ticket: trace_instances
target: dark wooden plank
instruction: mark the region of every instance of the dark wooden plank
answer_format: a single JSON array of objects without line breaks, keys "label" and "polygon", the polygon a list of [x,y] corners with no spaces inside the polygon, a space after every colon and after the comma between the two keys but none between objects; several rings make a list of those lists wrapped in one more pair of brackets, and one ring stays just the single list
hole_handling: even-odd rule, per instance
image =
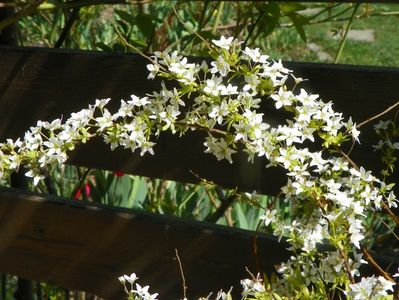
[{"label": "dark wooden plank", "polygon": [[[178,299],[182,298],[181,279],[175,253],[177,247],[182,262],[188,286],[188,295],[193,299],[199,296],[207,296],[210,291],[217,291],[221,288],[228,289],[233,285],[237,295],[240,290],[239,280],[248,276],[245,270],[245,266],[256,272],[253,244],[254,232],[183,220],[124,209],[111,208],[53,197],[35,194],[14,189],[0,189],[0,272],[14,274],[29,279],[51,283],[62,287],[92,292],[107,299],[123,299],[122,288],[116,277],[124,273],[136,272],[141,278],[139,284],[149,284],[154,292],[158,291],[163,299]],[[260,235],[257,239],[259,254],[259,265],[263,270],[270,271],[274,265],[289,257],[284,243],[278,244],[275,239]]]},{"label": "dark wooden plank", "polygon": [[[178,249],[188,287],[188,294],[190,299],[208,295],[211,291],[216,292],[222,288],[227,290],[233,285],[235,298],[239,298],[240,287],[239,280],[248,277],[245,266],[253,272],[263,271],[268,274],[274,271],[274,266],[288,259],[290,255],[286,249],[287,245],[284,241],[280,243],[273,237],[248,231],[125,209],[107,207],[79,201],[72,201],[52,196],[37,194],[15,189],[0,188],[0,272],[12,274],[36,281],[47,282],[61,287],[87,291],[108,299],[124,299],[122,289],[117,277],[123,274],[137,273],[141,284],[149,284],[153,292],[158,291],[163,299],[182,299],[181,277],[174,249]],[[395,272],[399,266],[398,257],[383,257],[373,254],[374,258],[386,271]],[[377,273],[369,266],[364,266],[366,274],[371,275]],[[258,256],[254,256],[254,243],[256,239]]]},{"label": "dark wooden plank", "polygon": [[[39,119],[50,120],[80,109],[97,98],[112,97],[114,106],[118,106],[119,99],[128,98],[131,93],[141,95],[159,88],[159,81],[147,81],[146,60],[136,55],[103,53],[99,52],[60,51],[44,49],[0,48],[0,130],[0,138],[18,137]],[[155,156],[141,157],[123,150],[112,152],[102,142],[96,141],[82,146],[73,153],[70,162],[90,167],[124,171],[128,173],[188,182],[198,182],[191,172],[227,187],[239,187],[243,190],[256,190],[269,194],[276,194],[286,179],[281,169],[264,169],[265,161],[256,159],[255,164],[247,164],[245,156],[239,156],[236,164],[231,165],[226,162],[218,162],[211,155],[202,153],[204,149],[201,134],[191,134],[181,139],[170,135],[163,136],[159,139]],[[332,100],[335,104],[336,110],[344,112],[346,116],[352,115],[355,121],[359,122],[381,111],[399,99],[399,68],[367,67],[304,63],[286,63],[299,75],[310,80],[303,85],[309,90],[320,95],[327,101]],[[371,169],[378,169],[380,164],[378,156],[373,155],[371,146],[375,141],[369,125],[361,136],[362,148],[356,146],[353,155],[354,160]],[[264,109],[267,117],[281,123],[281,118],[266,105]]]}]

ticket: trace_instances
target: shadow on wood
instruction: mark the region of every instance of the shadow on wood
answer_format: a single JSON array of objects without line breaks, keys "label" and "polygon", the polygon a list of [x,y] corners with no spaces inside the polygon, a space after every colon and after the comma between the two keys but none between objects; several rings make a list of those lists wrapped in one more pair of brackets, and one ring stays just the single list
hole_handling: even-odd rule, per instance
[{"label": "shadow on wood", "polygon": [[[181,277],[175,255],[176,248],[182,261],[190,298],[207,295],[211,291],[217,292],[220,288],[229,289],[233,283],[236,294],[240,291],[239,280],[248,277],[245,267],[256,273],[256,263],[253,250],[255,233],[211,224],[189,221],[125,209],[112,208],[20,191],[15,189],[0,189],[0,271],[73,289],[89,291],[108,299],[123,299],[122,286],[116,278],[120,275],[135,272],[141,277],[140,283],[149,284],[154,292],[156,291],[170,299],[182,298]],[[259,258],[258,266],[263,270],[274,271],[274,265],[288,258],[285,243],[278,244],[275,239],[260,234],[257,240],[258,252],[262,254]]]}]

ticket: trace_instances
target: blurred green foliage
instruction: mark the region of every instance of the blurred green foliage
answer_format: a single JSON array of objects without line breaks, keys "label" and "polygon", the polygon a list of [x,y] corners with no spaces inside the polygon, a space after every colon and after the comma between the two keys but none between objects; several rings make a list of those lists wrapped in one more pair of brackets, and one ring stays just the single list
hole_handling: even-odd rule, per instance
[{"label": "blurred green foliage", "polygon": [[[64,32],[66,36],[62,41],[62,47],[66,48],[125,52],[133,51],[125,42],[147,53],[170,48],[190,55],[207,55],[207,50],[193,32],[197,33],[209,40],[223,34],[236,37],[249,46],[258,47],[275,59],[332,62],[337,52],[346,27],[355,6],[349,3],[255,2],[187,1],[145,1],[137,4],[91,5],[95,0],[76,1],[74,6],[62,0],[55,0],[50,3],[44,2],[32,16],[21,18],[18,24],[20,45],[54,47]],[[399,6],[394,4],[362,4],[356,12],[352,30],[369,30],[370,40],[358,39],[349,36],[341,63],[394,66],[399,66],[399,29],[397,25]],[[184,22],[184,26],[178,21],[174,8]],[[126,42],[116,33],[118,29]]]}]

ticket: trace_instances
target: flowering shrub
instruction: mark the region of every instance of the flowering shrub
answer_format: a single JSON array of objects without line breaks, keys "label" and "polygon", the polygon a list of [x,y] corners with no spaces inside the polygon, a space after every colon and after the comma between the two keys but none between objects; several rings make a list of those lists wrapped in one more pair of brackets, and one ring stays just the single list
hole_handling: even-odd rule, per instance
[{"label": "flowering shrub", "polygon": [[[121,283],[123,284],[125,292],[128,296],[128,300],[156,300],[158,295],[157,293],[151,294],[149,292],[149,285],[142,287],[137,283],[136,282],[138,278],[135,273],[130,274],[132,275],[123,275],[118,278]],[[127,282],[131,286],[129,287],[127,286]]]},{"label": "flowering shrub", "polygon": [[[149,79],[160,77],[178,82],[178,87],[169,88],[163,83],[160,90],[144,97],[131,96],[129,100],[122,100],[119,110],[112,114],[106,107],[110,99],[96,100],[95,104],[71,115],[64,123],[59,119],[49,122],[40,121],[26,133],[22,139],[10,140],[0,145],[0,176],[5,177],[22,165],[29,169],[25,176],[32,177],[35,185],[43,178],[42,170],[54,164],[63,164],[67,159],[67,152],[95,136],[102,136],[105,142],[113,149],[117,147],[153,154],[157,136],[166,131],[181,135],[189,131],[204,131],[208,133],[204,141],[205,152],[212,154],[219,160],[233,162],[236,151],[244,151],[252,162],[255,156],[267,158],[267,167],[279,166],[287,171],[287,184],[281,188],[281,197],[295,204],[294,221],[286,225],[276,209],[269,207],[262,218],[265,226],[270,226],[277,237],[287,237],[293,256],[277,268],[278,276],[269,281],[255,278],[242,281],[244,298],[269,299],[330,299],[336,296],[354,299],[378,299],[393,292],[394,281],[391,275],[380,269],[381,277],[362,277],[359,270],[360,266],[368,261],[373,262],[369,253],[362,243],[370,232],[366,230],[366,216],[370,213],[391,212],[390,208],[398,204],[391,185],[373,176],[371,172],[357,166],[340,148],[345,141],[359,142],[359,129],[349,117],[346,121],[341,113],[334,111],[332,102],[323,102],[318,96],[296,88],[302,79],[296,77],[278,61],[272,61],[258,49],[240,48],[240,43],[232,38],[223,37],[208,45],[213,62],[200,64],[192,63],[175,52],[156,52],[148,65]],[[261,105],[268,101],[278,110],[285,110],[291,117],[280,124],[272,124],[266,115],[259,112]],[[129,282],[132,286],[129,292],[130,299],[151,299],[138,284],[133,288],[134,277],[120,277],[121,283]],[[317,142],[320,146],[318,150],[311,150],[304,145]],[[254,201],[255,195],[245,194],[248,200]]]}]

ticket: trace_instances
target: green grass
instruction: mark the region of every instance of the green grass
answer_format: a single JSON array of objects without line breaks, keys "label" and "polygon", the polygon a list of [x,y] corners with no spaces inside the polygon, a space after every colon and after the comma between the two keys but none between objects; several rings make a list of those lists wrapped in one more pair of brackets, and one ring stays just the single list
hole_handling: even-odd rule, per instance
[{"label": "green grass", "polygon": [[[374,30],[375,42],[355,41],[347,38],[346,44],[342,53],[339,63],[361,65],[388,66],[399,67],[399,25],[398,27],[399,16],[395,15],[387,15],[383,16],[376,16],[360,19],[355,19],[352,25],[351,29],[355,30],[368,29]],[[333,58],[329,60],[321,60],[316,53],[308,48],[306,43],[302,41],[297,32],[291,28],[277,29],[271,36],[267,43],[272,57],[298,61],[334,63],[333,62],[339,48],[340,38],[336,39],[332,38],[333,33],[341,31],[347,26],[347,21],[340,22],[331,22],[320,24],[304,26],[308,43],[314,43],[320,46],[320,47]],[[399,11],[399,5],[374,5],[376,10],[381,11]],[[362,5],[359,10],[361,11]]]},{"label": "green grass", "polygon": [[[333,62],[339,47],[340,40],[331,38],[332,32],[341,32],[347,25],[348,21],[335,22],[331,21],[319,24],[303,26],[308,43],[314,43],[320,46],[332,59],[322,60],[306,44],[292,25],[292,21],[286,14],[287,9],[297,9],[297,14],[309,16],[315,13],[303,14],[303,8],[322,9],[332,4],[308,4],[284,7],[282,3],[279,9],[281,16],[274,30],[267,32],[267,26],[273,23],[273,19],[268,19],[264,16],[256,23],[261,11],[270,8],[267,4],[246,2],[226,2],[223,7],[223,12],[217,17],[218,2],[179,2],[177,10],[187,26],[196,30],[209,39],[216,35],[234,35],[244,41],[250,34],[249,45],[259,47],[275,59],[318,62]],[[121,16],[117,11],[120,10],[131,16],[146,14],[156,18],[156,27],[155,36],[151,38],[151,31],[146,33],[144,22],[141,26],[130,22],[131,41],[138,44],[151,42],[151,46],[143,48],[149,51],[162,50],[166,47],[172,47],[187,54],[200,55],[207,53],[201,45],[177,20],[173,12],[174,1],[157,1],[141,7],[134,5],[102,5],[86,7],[81,9],[79,18],[71,29],[62,47],[95,50],[99,50],[98,43],[109,46],[109,50],[131,51],[120,45],[114,28]],[[399,66],[399,37],[398,14],[394,15],[372,16],[376,14],[399,12],[399,4],[361,4],[358,10],[355,19],[351,29],[372,29],[375,33],[375,39],[373,43],[353,41],[348,39],[339,62],[348,64],[390,66]],[[27,46],[40,46],[53,47],[58,38],[68,16],[65,10],[41,10],[31,17],[22,19],[19,24],[21,44]],[[342,4],[337,7],[333,7],[329,13],[324,13],[311,21],[323,19],[347,9],[339,18],[348,18],[352,12],[353,4]],[[251,33],[251,27],[255,24],[255,29]],[[286,28],[290,23],[292,27]]]}]

